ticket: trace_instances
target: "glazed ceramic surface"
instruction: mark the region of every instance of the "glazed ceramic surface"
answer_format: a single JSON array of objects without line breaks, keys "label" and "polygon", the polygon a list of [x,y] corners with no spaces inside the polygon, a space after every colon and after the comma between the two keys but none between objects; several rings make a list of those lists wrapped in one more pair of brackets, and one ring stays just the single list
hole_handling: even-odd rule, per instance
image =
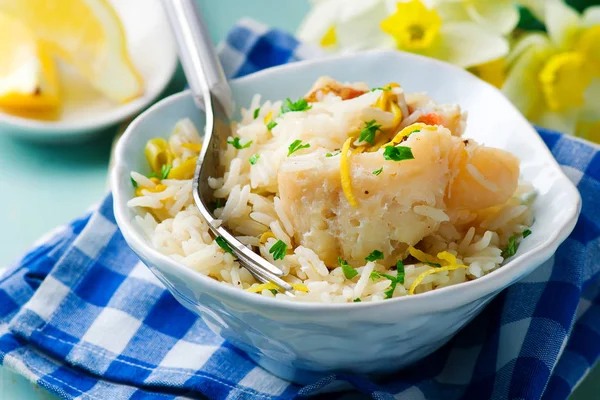
[{"label": "glazed ceramic surface", "polygon": [[520,158],[523,178],[533,183],[539,195],[535,203],[536,220],[532,228],[533,234],[522,243],[516,256],[499,269],[480,279],[414,296],[391,299],[375,303],[368,302],[332,305],[297,303],[258,296],[220,283],[188,268],[151,248],[143,234],[133,221],[135,210],[129,209],[125,203],[134,195],[129,176],[131,170],[149,172],[143,152],[144,142],[153,137],[166,137],[179,119],[190,118],[202,131],[203,115],[195,108],[189,91],[174,95],[157,104],[134,121],[118,144],[115,165],[111,178],[116,219],[125,238],[131,247],[183,305],[199,315],[217,333],[244,351],[259,364],[276,375],[295,382],[306,383],[331,372],[346,372],[364,374],[380,374],[397,370],[426,356],[444,344],[504,288],[527,275],[552,255],[574,227],[580,208],[580,194],[563,173],[534,129],[498,90],[460,69],[428,58],[396,52],[368,52],[292,64],[263,71],[231,82],[237,106],[248,106],[254,93],[262,94],[262,101],[302,97],[320,75],[328,75],[340,81],[365,81],[371,86],[381,86],[392,81],[399,82],[407,92],[425,91],[439,103],[456,103],[469,112],[468,128],[464,136],[489,145],[509,150]]},{"label": "glazed ceramic surface", "polygon": [[49,122],[23,118],[0,112],[0,132],[24,139],[45,142],[61,142],[81,140],[87,138],[104,129],[122,121],[138,113],[150,105],[163,91],[171,79],[177,67],[177,54],[171,34],[159,0],[109,0],[119,16],[126,34],[128,50],[132,61],[144,81],[144,92],[142,96],[124,104],[115,104],[102,96],[88,84],[71,68],[60,62],[61,78],[70,83],[62,88],[64,102],[59,121]]}]

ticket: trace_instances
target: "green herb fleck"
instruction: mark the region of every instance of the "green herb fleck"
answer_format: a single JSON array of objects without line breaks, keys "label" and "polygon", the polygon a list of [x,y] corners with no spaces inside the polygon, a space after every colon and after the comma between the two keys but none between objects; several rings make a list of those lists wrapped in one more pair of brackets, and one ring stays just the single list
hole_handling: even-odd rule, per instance
[{"label": "green herb fleck", "polygon": [[215,202],[215,208],[221,208],[222,203],[221,205],[222,198],[221,200],[221,198],[217,198]]},{"label": "green herb fleck", "polygon": [[[393,294],[396,287],[400,280],[400,277],[388,275],[389,274],[381,274],[381,276],[386,278],[391,281],[391,284],[389,288],[384,292],[385,296],[385,300],[391,298]],[[404,279],[404,275],[401,277],[403,282]]]},{"label": "green herb fleck", "polygon": [[381,168],[372,172],[372,174],[377,176],[381,174],[383,170],[383,167],[381,167]]},{"label": "green herb fleck", "polygon": [[146,177],[151,178],[157,178],[158,180],[159,176],[154,172],[151,173]]},{"label": "green herb fleck", "polygon": [[240,142],[240,138],[238,137],[236,137],[232,139],[234,140],[228,140],[227,143],[231,144],[233,147],[239,150],[247,148],[251,145],[252,141],[252,140],[249,141],[243,145]]},{"label": "green herb fleck", "polygon": [[281,108],[281,114],[284,114],[288,112],[293,112],[306,111],[311,109],[312,107],[306,100],[302,98],[295,102],[293,102],[288,98],[287,97]]},{"label": "green herb fleck", "polygon": [[397,280],[400,284],[404,284],[405,278],[405,267],[402,261],[400,260],[398,260],[396,265],[397,269]]},{"label": "green herb fleck", "polygon": [[249,158],[249,161],[251,165],[255,165],[260,157],[260,155],[259,154],[255,154]]},{"label": "green herb fleck", "polygon": [[377,131],[381,131],[381,124],[375,124],[376,120],[371,120],[366,122],[365,121],[365,126],[360,132],[359,137],[359,141],[363,141],[372,144],[374,143],[375,135]]},{"label": "green herb fleck", "polygon": [[338,258],[338,262],[339,264],[342,268],[344,274],[347,279],[351,279],[358,275],[358,272],[344,260],[339,257]]},{"label": "green herb fleck", "polygon": [[295,152],[302,149],[311,147],[310,146],[310,144],[302,144],[302,141],[300,140],[295,140],[288,148],[288,157]]},{"label": "green herb fleck", "polygon": [[279,240],[270,248],[269,253],[273,255],[274,260],[283,260],[286,254],[287,249],[287,245],[284,241]]},{"label": "green herb fleck", "polygon": [[339,150],[338,150],[333,153],[328,153],[327,152],[326,157],[332,157],[336,156],[342,152]]},{"label": "green herb fleck", "polygon": [[442,266],[441,264],[437,263],[430,262],[424,261],[423,263],[431,266],[437,268],[441,268]]},{"label": "green herb fleck", "polygon": [[162,180],[167,178],[173,166],[164,164],[161,168],[161,175],[160,179]]},{"label": "green herb fleck", "polygon": [[370,279],[374,281],[381,278],[381,276],[378,272],[374,271],[372,271],[370,275]]},{"label": "green herb fleck", "polygon": [[526,230],[522,232],[523,239],[524,238],[525,238],[532,234],[532,231],[528,229],[526,229]]},{"label": "green herb fleck", "polygon": [[417,129],[412,131],[407,135],[407,137],[413,134],[413,133],[417,133],[421,131],[421,129]]},{"label": "green herb fleck", "polygon": [[387,146],[384,151],[384,159],[389,160],[396,161],[400,161],[414,159],[414,157],[412,153],[411,148],[403,146]]},{"label": "green herb fleck", "polygon": [[384,253],[378,250],[374,250],[364,259],[367,261],[371,261],[382,260],[384,259]]},{"label": "green herb fleck", "polygon": [[269,289],[270,292],[274,295],[275,295],[279,292],[275,289]]},{"label": "green herb fleck", "polygon": [[505,259],[514,256],[516,253],[519,245],[516,240],[516,236],[512,235],[514,236],[509,237],[508,244],[506,248],[502,250],[501,256]]},{"label": "green herb fleck", "polygon": [[361,302],[361,299],[360,298],[356,298],[352,301],[355,302]]},{"label": "green herb fleck", "polygon": [[138,186],[137,182],[131,177],[130,179],[131,179],[132,186],[135,188],[139,187]]},{"label": "green herb fleck", "polygon": [[253,113],[253,118],[256,119],[258,118],[260,111],[260,107],[259,107],[255,109]]},{"label": "green herb fleck", "polygon": [[273,128],[277,126],[277,123],[274,121],[272,120],[268,122],[266,126],[268,130],[272,130]]},{"label": "green herb fleck", "polygon": [[371,92],[378,90],[386,91],[390,91],[392,88],[391,86],[386,86],[388,87],[376,87],[370,90],[373,91]]},{"label": "green herb fleck", "polygon": [[219,245],[219,247],[225,251],[226,253],[233,254],[233,251],[225,240],[225,239],[219,236],[220,237],[215,238],[215,242]]}]

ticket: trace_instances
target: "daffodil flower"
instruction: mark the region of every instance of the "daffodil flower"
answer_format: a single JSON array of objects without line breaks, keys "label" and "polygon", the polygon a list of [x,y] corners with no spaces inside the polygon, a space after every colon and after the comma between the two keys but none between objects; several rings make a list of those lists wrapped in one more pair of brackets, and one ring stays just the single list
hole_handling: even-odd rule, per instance
[{"label": "daffodil flower", "polygon": [[[376,48],[395,48],[405,51],[417,53],[447,61],[462,67],[468,67],[492,61],[508,54],[508,42],[498,33],[472,21],[446,21],[435,8],[429,8],[421,0],[413,0],[406,2],[395,2],[383,0],[321,0],[315,2],[311,11],[298,31],[298,37],[302,40],[317,44],[336,51],[353,51]],[[430,1],[426,4],[434,4]]]},{"label": "daffodil flower", "polygon": [[600,43],[600,7],[590,7],[582,16],[563,3],[552,1],[546,5],[544,18],[548,32],[548,36],[540,34],[527,35],[518,42],[507,59],[509,71],[502,90],[528,118],[538,124],[568,133],[574,133],[580,126],[600,121]]},{"label": "daffodil flower", "polygon": [[476,23],[468,21],[444,21],[435,8],[428,8],[419,0],[412,0],[408,2],[400,2],[396,4],[396,12],[381,22],[381,29],[394,38],[397,48],[405,51],[414,52],[446,61],[465,68],[495,60],[504,56],[508,53],[508,42],[496,32],[487,29]]},{"label": "daffodil flower", "polygon": [[513,0],[433,0],[434,6],[443,20],[450,20],[455,21],[466,20],[470,20],[488,28],[492,29],[503,35],[510,33],[516,26],[519,20],[519,12]]}]

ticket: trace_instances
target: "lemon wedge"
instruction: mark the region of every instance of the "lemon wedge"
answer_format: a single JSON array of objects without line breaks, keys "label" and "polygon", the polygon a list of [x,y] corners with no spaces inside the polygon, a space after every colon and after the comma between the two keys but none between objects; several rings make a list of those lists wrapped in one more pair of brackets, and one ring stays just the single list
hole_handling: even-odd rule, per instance
[{"label": "lemon wedge", "polygon": [[[0,0],[0,11],[9,15],[27,25],[33,32],[43,46],[72,66],[102,94],[115,102],[123,103],[140,96],[143,92],[143,81],[129,58],[126,45],[125,33],[117,14],[106,0]],[[3,41],[14,40],[14,36],[3,33]]]},{"label": "lemon wedge", "polygon": [[30,115],[38,113],[47,116],[41,119],[54,119],[55,111],[60,107],[59,88],[55,66],[47,48],[42,44],[38,43],[32,31],[24,24],[18,20],[6,15],[0,14],[0,30],[2,34],[0,41],[0,106],[13,114]]}]

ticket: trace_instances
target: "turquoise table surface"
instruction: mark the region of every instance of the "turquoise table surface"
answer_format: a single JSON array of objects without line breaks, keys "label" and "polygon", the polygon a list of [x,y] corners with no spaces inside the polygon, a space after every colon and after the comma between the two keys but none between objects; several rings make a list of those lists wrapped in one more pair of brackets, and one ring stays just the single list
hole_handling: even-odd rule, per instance
[{"label": "turquoise table surface", "polygon": [[[92,142],[66,146],[36,145],[4,136],[0,132],[0,221],[3,226],[11,229],[0,229],[0,268],[6,266],[24,252],[40,236],[56,227],[82,214],[95,203],[100,201],[107,192],[107,170],[112,141],[117,128],[105,132]],[[198,0],[214,41],[219,42],[238,19],[247,16],[269,25],[294,32],[308,8],[307,0]],[[0,399],[21,400],[47,400],[56,398],[18,375],[0,367]],[[600,398],[600,368],[596,368],[584,381],[571,400],[588,400]],[[183,81],[180,70],[165,95],[181,89]]]}]

